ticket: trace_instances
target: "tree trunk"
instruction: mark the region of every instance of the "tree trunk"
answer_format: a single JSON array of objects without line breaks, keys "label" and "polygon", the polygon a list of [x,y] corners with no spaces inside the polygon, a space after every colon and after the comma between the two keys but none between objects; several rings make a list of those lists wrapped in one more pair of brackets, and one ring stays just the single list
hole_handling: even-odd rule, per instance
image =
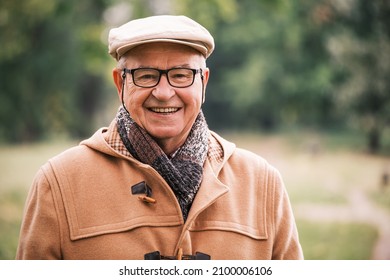
[{"label": "tree trunk", "polygon": [[368,138],[368,144],[369,152],[373,154],[378,153],[381,147],[381,137],[379,129],[376,126],[369,131]]}]

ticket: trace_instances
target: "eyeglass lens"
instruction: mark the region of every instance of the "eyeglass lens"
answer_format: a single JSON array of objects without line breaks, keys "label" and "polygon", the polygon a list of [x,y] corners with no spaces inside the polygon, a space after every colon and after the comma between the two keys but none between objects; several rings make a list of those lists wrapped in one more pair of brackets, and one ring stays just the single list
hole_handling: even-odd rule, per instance
[{"label": "eyeglass lens", "polygon": [[194,80],[194,75],[197,71],[187,68],[175,68],[167,70],[161,70],[149,68],[142,68],[138,69],[134,69],[133,72],[132,71],[134,84],[141,87],[151,87],[155,86],[159,83],[161,76],[164,72],[167,76],[168,81],[171,86],[178,87],[186,87],[191,86]]}]

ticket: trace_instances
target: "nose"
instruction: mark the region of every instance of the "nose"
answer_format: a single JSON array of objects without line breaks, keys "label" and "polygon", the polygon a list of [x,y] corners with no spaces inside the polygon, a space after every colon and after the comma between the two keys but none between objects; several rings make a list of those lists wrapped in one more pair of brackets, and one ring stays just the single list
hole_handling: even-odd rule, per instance
[{"label": "nose", "polygon": [[166,75],[162,75],[158,84],[153,88],[152,93],[154,97],[161,101],[167,101],[171,99],[175,94],[175,90],[174,89],[168,82]]}]

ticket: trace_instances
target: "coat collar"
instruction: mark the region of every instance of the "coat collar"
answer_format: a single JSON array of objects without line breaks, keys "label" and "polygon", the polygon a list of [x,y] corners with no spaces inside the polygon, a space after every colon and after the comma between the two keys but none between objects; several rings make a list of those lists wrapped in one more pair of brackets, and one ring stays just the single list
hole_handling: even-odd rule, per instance
[{"label": "coat collar", "polygon": [[[116,122],[115,120],[111,122],[110,127],[103,127],[98,130],[88,139],[81,142],[81,144],[108,155],[121,158],[125,158],[131,161],[136,161],[126,149],[120,139],[116,126]],[[236,147],[235,144],[224,139],[216,133],[210,130],[209,148],[207,160],[209,165],[215,175],[217,176],[224,165],[233,153]]]}]

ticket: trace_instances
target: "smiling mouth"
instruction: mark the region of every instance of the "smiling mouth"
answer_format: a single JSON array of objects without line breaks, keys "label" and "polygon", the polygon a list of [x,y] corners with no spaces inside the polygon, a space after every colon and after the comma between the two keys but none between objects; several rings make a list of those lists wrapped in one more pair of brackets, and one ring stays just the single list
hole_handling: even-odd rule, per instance
[{"label": "smiling mouth", "polygon": [[167,114],[174,113],[178,111],[179,111],[180,108],[175,107],[163,108],[155,107],[149,108],[150,111],[157,113]]}]

